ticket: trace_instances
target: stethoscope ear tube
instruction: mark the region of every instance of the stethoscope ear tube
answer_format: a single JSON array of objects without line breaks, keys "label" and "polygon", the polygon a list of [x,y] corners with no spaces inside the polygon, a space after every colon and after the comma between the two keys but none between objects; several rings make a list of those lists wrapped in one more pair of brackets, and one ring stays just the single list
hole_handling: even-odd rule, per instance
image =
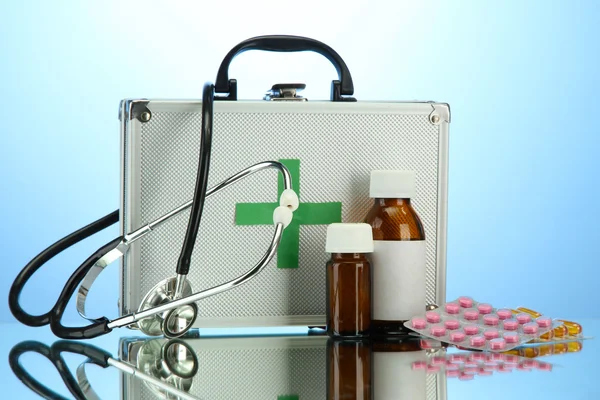
[{"label": "stethoscope ear tube", "polygon": [[99,366],[105,368],[109,366],[108,360],[112,357],[110,353],[91,345],[65,341],[60,341],[55,343],[50,347],[40,342],[34,341],[26,341],[18,344],[9,352],[9,364],[14,374],[31,390],[40,396],[50,400],[67,400],[66,398],[49,389],[34,378],[24,369],[20,362],[21,355],[28,352],[35,352],[45,357],[54,365],[71,394],[77,399],[86,400],[86,397],[77,381],[71,373],[62,356],[63,352],[75,353],[88,357],[90,361]]},{"label": "stethoscope ear tube", "polygon": [[53,244],[40,253],[25,266],[18,275],[10,288],[8,301],[11,312],[18,321],[26,325],[35,327],[47,325],[50,323],[51,310],[41,315],[32,315],[26,312],[20,305],[19,300],[22,291],[25,285],[35,272],[56,255],[86,238],[110,226],[119,221],[119,209],[72,233]]},{"label": "stethoscope ear tube", "polygon": [[97,319],[90,325],[79,327],[67,327],[62,324],[62,318],[69,301],[79,285],[96,262],[108,252],[114,248],[122,241],[123,237],[118,237],[99,249],[87,259],[84,263],[79,266],[67,281],[56,303],[51,312],[50,325],[53,333],[59,337],[65,339],[86,339],[96,337],[110,332],[112,329],[108,327],[109,320],[104,317]]}]

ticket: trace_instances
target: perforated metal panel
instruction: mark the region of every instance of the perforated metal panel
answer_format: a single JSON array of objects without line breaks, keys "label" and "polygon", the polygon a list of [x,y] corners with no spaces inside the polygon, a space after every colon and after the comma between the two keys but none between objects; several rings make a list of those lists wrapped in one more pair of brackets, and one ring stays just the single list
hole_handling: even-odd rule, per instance
[{"label": "perforated metal panel", "polygon": [[[445,244],[448,110],[446,106],[432,103],[320,103],[218,102],[215,106],[214,134],[209,184],[211,186],[246,167],[264,160],[300,159],[300,203],[341,202],[343,222],[361,222],[372,204],[369,194],[369,174],[373,169],[410,169],[416,171],[417,193],[414,205],[424,224],[427,243],[427,301],[434,303],[445,296]],[[148,108],[153,112],[150,122],[124,119],[123,214],[122,229],[129,231],[153,220],[192,198],[198,159],[201,115],[199,102],[149,101]],[[325,225],[300,225],[298,268],[288,269],[277,268],[276,260],[256,278],[243,286],[202,301],[197,326],[233,326],[307,324],[324,325],[325,301]],[[257,262],[268,246],[274,229],[271,225],[235,226],[236,203],[277,202],[277,174],[272,170],[251,177],[207,199],[189,276],[194,291],[218,285],[243,273]],[[124,262],[122,314],[136,309],[142,296],[160,280],[173,276],[189,215],[186,211],[163,225],[132,247]],[[432,111],[442,116],[439,124],[430,123]]]}]

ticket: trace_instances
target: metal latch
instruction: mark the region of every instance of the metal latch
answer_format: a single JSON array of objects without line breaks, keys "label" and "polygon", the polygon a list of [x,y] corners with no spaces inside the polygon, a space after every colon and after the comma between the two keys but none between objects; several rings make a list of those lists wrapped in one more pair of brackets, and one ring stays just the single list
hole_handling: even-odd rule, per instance
[{"label": "metal latch", "polygon": [[285,83],[281,84],[277,84],[273,85],[271,89],[266,93],[263,99],[269,101],[307,101],[308,99],[297,95],[298,92],[305,89],[306,85],[301,83]]}]

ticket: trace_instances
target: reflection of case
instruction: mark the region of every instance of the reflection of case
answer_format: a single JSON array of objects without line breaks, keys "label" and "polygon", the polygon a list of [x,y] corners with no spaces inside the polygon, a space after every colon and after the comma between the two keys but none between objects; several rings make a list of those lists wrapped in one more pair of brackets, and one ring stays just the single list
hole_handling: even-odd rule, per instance
[{"label": "reflection of case", "polygon": [[[192,382],[189,394],[202,399],[238,399],[257,400],[289,398],[304,400],[321,400],[326,398],[327,336],[290,336],[288,337],[242,337],[185,339],[186,344],[195,352],[198,363],[198,371]],[[121,379],[122,385],[122,398],[132,400],[148,400],[158,398],[148,386],[131,376],[123,374]],[[136,366],[139,349],[149,342],[165,343],[166,339],[122,339],[120,356],[122,360]],[[427,400],[446,400],[445,376],[427,375]]]},{"label": "reflection of case", "polygon": [[[449,108],[445,104],[426,102],[313,102],[221,101],[215,103],[215,121],[209,187],[240,170],[259,161],[285,159],[299,187],[301,206],[295,214],[295,223],[284,232],[284,242],[275,261],[254,279],[238,288],[200,301],[196,327],[297,325],[325,325],[325,224],[335,221],[360,222],[370,209],[369,176],[372,169],[410,169],[416,171],[417,187],[415,206],[425,225],[427,246],[427,302],[440,304],[445,298],[447,164]],[[179,206],[192,198],[198,159],[201,103],[197,101],[124,101],[121,112],[123,149],[121,231],[129,232]],[[241,275],[258,261],[268,246],[272,235],[271,210],[278,198],[275,172],[264,172],[251,177],[207,199],[189,277],[194,291],[209,288]],[[120,312],[125,314],[136,310],[142,297],[160,280],[173,276],[189,215],[188,210],[170,220],[133,245],[123,261]]]}]

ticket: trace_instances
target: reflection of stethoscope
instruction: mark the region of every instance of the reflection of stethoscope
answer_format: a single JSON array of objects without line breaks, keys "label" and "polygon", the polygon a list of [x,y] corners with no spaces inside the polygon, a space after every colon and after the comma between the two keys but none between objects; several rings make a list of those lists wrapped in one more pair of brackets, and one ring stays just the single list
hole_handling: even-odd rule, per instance
[{"label": "reflection of stethoscope", "polygon": [[[177,337],[186,333],[194,323],[198,312],[196,301],[233,288],[246,282],[262,270],[275,255],[284,230],[292,220],[293,214],[299,204],[297,195],[292,189],[291,175],[284,165],[273,161],[263,162],[243,170],[211,188],[207,188],[212,136],[214,91],[213,84],[205,84],[203,91],[202,112],[202,128],[198,172],[193,200],[175,209],[143,227],[115,239],[99,249],[77,268],[66,283],[54,307],[47,313],[36,316],[26,313],[18,302],[24,286],[34,273],[49,260],[67,248],[117,222],[119,218],[118,210],[88,225],[58,241],[39,254],[24,267],[15,280],[9,292],[9,305],[12,313],[22,323],[31,326],[50,325],[54,334],[64,339],[79,339],[92,338],[109,332],[116,327],[135,326],[148,335],[164,335],[168,337]],[[195,293],[186,279],[190,267],[191,257],[199,226],[205,198],[254,173],[269,168],[279,169],[283,178],[284,190],[280,199],[280,206],[275,209],[273,216],[275,231],[270,246],[256,265],[244,274],[226,283]],[[183,245],[176,269],[176,277],[159,282],[144,298],[136,312],[111,320],[105,317],[93,319],[85,316],[85,303],[90,286],[106,266],[125,254],[132,243],[140,239],[167,220],[185,210],[191,206],[190,216]],[[77,308],[81,316],[91,321],[90,325],[79,327],[65,327],[61,321],[67,305],[78,285]]]},{"label": "reflection of stethoscope", "polygon": [[[155,341],[149,341],[141,348],[135,367],[112,357],[110,353],[91,345],[69,341],[58,341],[49,347],[42,343],[34,341],[28,341],[22,342],[13,347],[9,355],[9,364],[14,374],[30,389],[45,399],[62,400],[66,399],[39,382],[27,372],[20,362],[21,355],[30,352],[35,352],[50,360],[59,373],[70,393],[78,400],[93,400],[100,399],[88,380],[85,368],[87,364],[91,363],[104,368],[111,366],[128,375],[134,376],[144,382],[147,386],[158,398],[195,400],[199,399],[188,393],[191,388],[192,381],[198,370],[198,361],[196,355],[184,341],[173,339],[161,345]],[[76,371],[76,378],[72,375],[62,355],[64,353],[73,353],[85,356],[89,358],[79,365]]]}]

